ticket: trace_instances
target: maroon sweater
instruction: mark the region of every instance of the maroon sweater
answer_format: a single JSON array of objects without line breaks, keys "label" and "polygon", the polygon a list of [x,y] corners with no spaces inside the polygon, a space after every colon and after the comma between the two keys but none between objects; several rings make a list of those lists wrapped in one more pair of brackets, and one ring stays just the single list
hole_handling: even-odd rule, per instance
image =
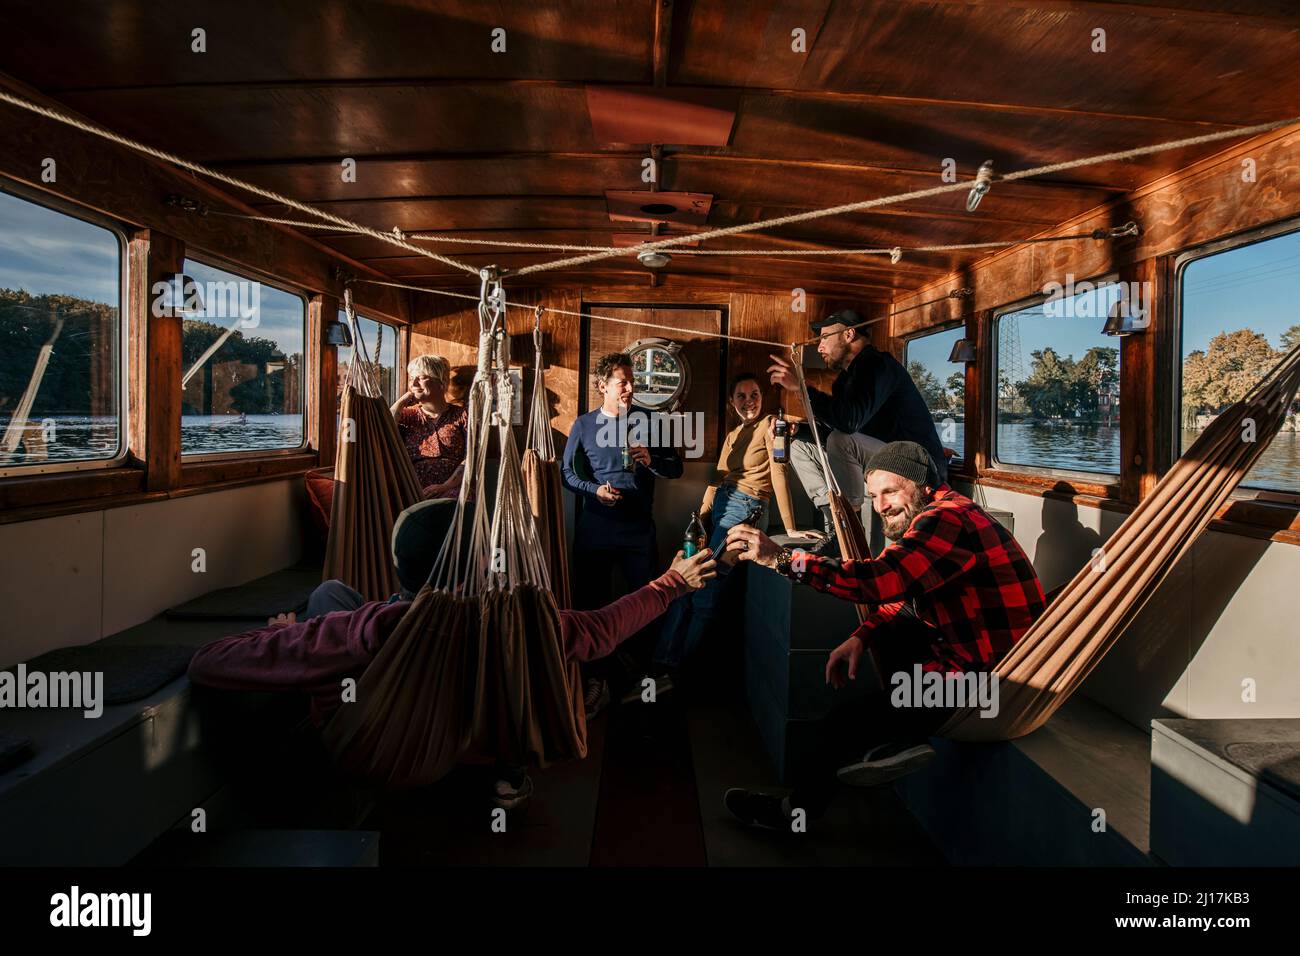
[{"label": "maroon sweater", "polygon": [[[226,690],[305,692],[313,695],[311,717],[319,726],[340,704],[340,682],[347,678],[359,678],[410,607],[410,602],[368,602],[354,611],[333,612],[314,619],[285,626],[269,626],[215,641],[201,648],[190,662],[188,674],[193,683]],[[566,657],[583,662],[604,657],[664,612],[671,601],[692,591],[678,572],[670,570],[645,586],[597,611],[560,610],[559,616]]]}]

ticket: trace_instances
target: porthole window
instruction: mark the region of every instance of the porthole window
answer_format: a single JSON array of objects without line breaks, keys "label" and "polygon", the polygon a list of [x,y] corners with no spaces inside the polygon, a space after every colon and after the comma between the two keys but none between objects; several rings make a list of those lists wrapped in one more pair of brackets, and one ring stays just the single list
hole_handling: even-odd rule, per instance
[{"label": "porthole window", "polygon": [[690,381],[689,365],[682,353],[682,344],[663,338],[646,338],[633,343],[625,349],[633,359],[634,405],[647,409],[668,412],[674,411],[682,405],[689,391]]}]

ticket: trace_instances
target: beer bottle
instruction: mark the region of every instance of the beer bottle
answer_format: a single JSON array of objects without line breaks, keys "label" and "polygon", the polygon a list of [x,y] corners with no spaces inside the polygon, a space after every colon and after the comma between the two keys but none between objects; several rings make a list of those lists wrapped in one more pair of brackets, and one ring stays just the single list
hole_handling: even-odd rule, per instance
[{"label": "beer bottle", "polygon": [[683,537],[682,549],[685,557],[690,558],[706,547],[707,537],[697,511],[693,511],[691,520],[687,527]]},{"label": "beer bottle", "polygon": [[772,462],[777,463],[788,463],[788,447],[787,443],[788,423],[784,415],[783,409],[779,403],[774,422],[774,432],[772,452]]},{"label": "beer bottle", "polygon": [[622,469],[626,472],[633,472],[635,469],[635,463],[630,451],[630,447],[626,439],[621,448],[622,462]]}]

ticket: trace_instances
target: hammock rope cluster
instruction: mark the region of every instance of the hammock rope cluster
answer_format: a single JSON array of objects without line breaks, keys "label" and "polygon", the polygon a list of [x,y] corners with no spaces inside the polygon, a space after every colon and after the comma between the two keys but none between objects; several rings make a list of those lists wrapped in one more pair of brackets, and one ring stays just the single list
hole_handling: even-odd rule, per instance
[{"label": "hammock rope cluster", "polygon": [[544,339],[541,323],[542,307],[536,306],[534,313],[533,341],[534,349],[534,378],[522,466],[522,471],[532,515],[547,564],[552,592],[559,607],[571,607],[571,590],[567,543],[564,528],[563,485],[551,426],[545,376]]},{"label": "hammock rope cluster", "polygon": [[355,346],[343,387],[340,408],[341,433],[336,452],[335,479],[323,575],[323,579],[337,578],[360,592],[368,601],[384,600],[400,587],[390,555],[391,533],[400,513],[421,499],[419,483],[382,390],[377,364],[369,360],[349,288],[344,291],[345,313]]},{"label": "hammock rope cluster", "polygon": [[[556,601],[550,590],[548,568],[524,489],[520,458],[511,424],[516,397],[510,376],[504,300],[498,277],[484,269],[479,308],[479,363],[470,392],[466,466],[451,528],[425,585],[357,685],[357,703],[343,706],[325,730],[325,738],[344,767],[392,787],[434,784],[463,759],[479,758],[540,765],[586,755],[586,725],[577,665],[567,659]],[[495,432],[499,453],[490,516],[486,504],[489,486],[488,445]]]},{"label": "hammock rope cluster", "polygon": [[1020,639],[995,670],[999,679],[999,710],[996,717],[982,718],[974,706],[958,710],[938,734],[956,740],[993,741],[1019,738],[1042,726],[1081,684],[1130,625],[1158,587],[1207,526],[1282,427],[1300,384],[1300,348],[1298,344],[1243,398],[1219,414],[1104,544],[1101,558],[1082,568],[1029,631]]}]

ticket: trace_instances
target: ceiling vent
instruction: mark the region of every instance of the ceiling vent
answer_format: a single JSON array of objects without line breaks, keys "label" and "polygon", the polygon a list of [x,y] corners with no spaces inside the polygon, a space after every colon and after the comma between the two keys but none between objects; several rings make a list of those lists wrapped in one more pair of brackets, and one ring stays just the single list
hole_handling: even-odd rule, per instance
[{"label": "ceiling vent", "polygon": [[605,194],[609,218],[614,221],[639,221],[701,226],[706,223],[712,204],[712,194],[680,192],[652,192],[644,190],[607,190]]}]

